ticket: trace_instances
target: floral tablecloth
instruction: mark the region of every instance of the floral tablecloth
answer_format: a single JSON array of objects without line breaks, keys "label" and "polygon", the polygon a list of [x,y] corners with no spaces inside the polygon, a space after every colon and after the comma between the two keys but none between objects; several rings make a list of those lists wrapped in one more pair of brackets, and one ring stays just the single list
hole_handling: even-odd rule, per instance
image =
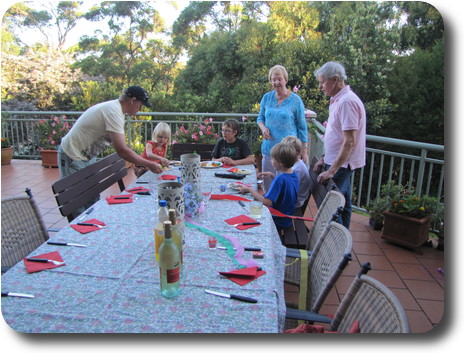
[{"label": "floral tablecloth", "polygon": [[[203,332],[234,333],[280,332],[284,326],[285,306],[283,285],[285,252],[268,210],[264,208],[260,226],[241,231],[228,224],[223,220],[241,215],[250,215],[237,201],[221,200],[210,200],[206,213],[190,221],[247,247],[261,247],[265,258],[252,260],[267,273],[245,285],[241,286],[220,275],[219,271],[227,272],[239,268],[227,251],[218,249],[212,250],[208,248],[207,235],[201,229],[186,227],[184,258],[181,280],[181,292],[177,297],[169,299],[162,297],[159,288],[159,269],[153,253],[153,228],[157,221],[157,202],[151,196],[139,195],[129,204],[108,205],[106,200],[100,200],[89,217],[107,223],[107,228],[83,234],[68,226],[53,236],[53,240],[86,244],[86,248],[56,246],[44,244],[30,255],[38,255],[58,250],[67,265],[29,274],[22,262],[2,276],[2,291],[29,293],[35,295],[33,299],[2,297],[2,311],[5,321],[14,329],[21,332],[76,332],[80,333],[115,332],[160,332],[186,333]],[[222,179],[214,176],[215,169],[202,169],[202,184],[207,183],[213,186],[213,193],[220,194],[219,186],[231,183],[233,179]],[[256,298],[258,303],[254,304],[213,296],[205,293],[206,289]],[[253,166],[244,166],[253,172],[242,181],[256,187],[256,178]],[[155,180],[161,182],[158,175],[148,172],[139,181]],[[247,261],[252,259],[252,252],[244,252],[242,258]],[[179,170],[174,168],[164,174],[175,174]],[[228,187],[225,193],[237,193]],[[143,185],[135,183],[129,187]]]}]

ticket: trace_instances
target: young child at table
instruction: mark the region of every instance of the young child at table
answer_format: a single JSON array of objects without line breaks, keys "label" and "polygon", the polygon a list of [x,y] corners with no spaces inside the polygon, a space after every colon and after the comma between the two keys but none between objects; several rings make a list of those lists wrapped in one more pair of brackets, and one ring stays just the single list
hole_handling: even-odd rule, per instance
[{"label": "young child at table", "polygon": [[[169,167],[169,160],[166,158],[168,146],[170,145],[171,141],[171,131],[170,126],[166,123],[160,121],[155,128],[152,134],[152,139],[147,141],[143,152],[141,156],[146,159],[155,161],[165,167]],[[138,178],[145,173],[147,169],[135,167],[135,173]]]},{"label": "young child at table", "polygon": [[[243,194],[247,192],[251,193],[256,200],[263,202],[263,205],[273,208],[287,215],[293,215],[295,211],[295,207],[298,194],[299,182],[297,173],[291,170],[298,156],[297,152],[292,144],[279,143],[272,148],[270,153],[272,165],[278,173],[272,182],[268,191],[263,195],[249,187],[241,187],[240,192]],[[273,216],[274,222],[279,232],[291,226],[292,222],[291,218]]]},{"label": "young child at table", "polygon": [[295,215],[302,216],[304,211],[301,208],[309,195],[310,181],[309,170],[307,166],[303,160],[303,155],[302,155],[305,151],[303,144],[299,138],[295,136],[286,136],[282,141],[282,143],[289,144],[293,145],[296,151],[298,156],[296,161],[292,168],[297,174],[299,179],[299,189],[296,206],[296,210]]},{"label": "young child at table", "polygon": [[238,137],[239,129],[239,124],[237,120],[233,119],[228,119],[222,123],[222,134],[223,138],[218,141],[215,146],[212,153],[212,160],[221,162],[225,165],[246,165],[254,163],[254,156],[249,146],[246,141]]}]

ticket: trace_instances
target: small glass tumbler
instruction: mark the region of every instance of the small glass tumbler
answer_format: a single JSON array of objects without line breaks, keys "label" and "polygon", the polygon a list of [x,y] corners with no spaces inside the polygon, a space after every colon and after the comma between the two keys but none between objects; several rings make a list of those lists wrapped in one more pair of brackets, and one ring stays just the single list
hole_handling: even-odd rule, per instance
[{"label": "small glass tumbler", "polygon": [[208,239],[208,245],[210,250],[212,250],[216,249],[217,241],[216,237],[212,236],[209,236]]}]

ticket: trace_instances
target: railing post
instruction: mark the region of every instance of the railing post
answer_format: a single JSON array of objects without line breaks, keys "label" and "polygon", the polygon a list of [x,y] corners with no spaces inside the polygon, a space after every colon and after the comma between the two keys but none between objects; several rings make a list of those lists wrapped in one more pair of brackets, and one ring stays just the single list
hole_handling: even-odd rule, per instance
[{"label": "railing post", "polygon": [[426,164],[427,150],[423,148],[421,151],[420,163],[419,164],[417,182],[416,190],[416,194],[417,196],[421,196],[423,183],[423,179],[424,177]]}]

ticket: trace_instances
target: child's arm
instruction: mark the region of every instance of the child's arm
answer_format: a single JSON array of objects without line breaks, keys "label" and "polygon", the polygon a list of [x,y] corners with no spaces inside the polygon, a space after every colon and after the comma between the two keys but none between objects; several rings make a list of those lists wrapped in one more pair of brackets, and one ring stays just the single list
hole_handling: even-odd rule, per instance
[{"label": "child's arm", "polygon": [[157,155],[153,153],[153,146],[151,143],[147,143],[146,146],[146,152],[148,159],[156,161],[157,160],[159,160],[163,166],[168,166],[170,161],[165,158]]},{"label": "child's arm", "polygon": [[253,195],[254,199],[263,203],[263,205],[271,207],[272,205],[273,204],[271,200],[266,198],[262,195],[253,189],[253,188],[242,186],[240,189],[241,194],[246,194],[244,193],[248,192]]},{"label": "child's arm", "polygon": [[223,163],[225,163],[227,165],[247,165],[254,164],[255,160],[255,159],[254,155],[249,155],[249,156],[243,159],[237,160],[233,160],[232,158],[228,157],[223,157]]}]

